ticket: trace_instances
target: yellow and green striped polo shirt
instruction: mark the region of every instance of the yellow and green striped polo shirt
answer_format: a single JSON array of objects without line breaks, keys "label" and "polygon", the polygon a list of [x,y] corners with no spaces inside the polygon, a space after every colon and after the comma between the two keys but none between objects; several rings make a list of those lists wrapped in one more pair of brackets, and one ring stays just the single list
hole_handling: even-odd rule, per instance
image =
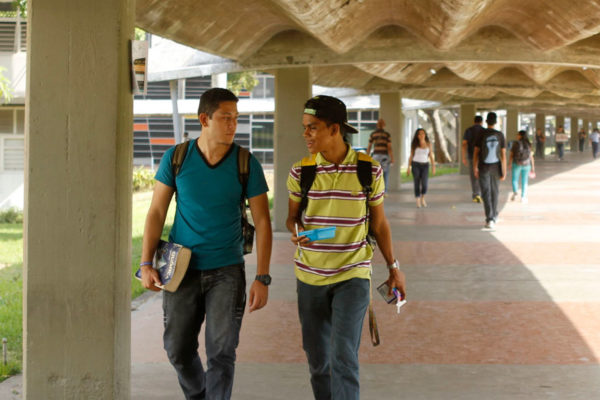
[{"label": "yellow and green striped polo shirt", "polygon": [[[320,153],[316,155],[316,176],[308,195],[308,202],[303,221],[306,230],[335,226],[336,230],[335,237],[331,239],[316,241],[302,247],[302,252],[296,250],[294,258],[296,277],[302,282],[313,285],[327,285],[355,278],[370,279],[371,259],[374,251],[366,240],[367,231],[366,218],[366,199],[357,175],[357,153],[350,147],[344,161],[337,166],[324,159]],[[373,183],[369,201],[370,207],[383,203],[384,187],[382,171],[379,163],[369,158],[372,164]],[[287,182],[290,200],[301,202],[300,180],[302,161],[292,166]]]}]

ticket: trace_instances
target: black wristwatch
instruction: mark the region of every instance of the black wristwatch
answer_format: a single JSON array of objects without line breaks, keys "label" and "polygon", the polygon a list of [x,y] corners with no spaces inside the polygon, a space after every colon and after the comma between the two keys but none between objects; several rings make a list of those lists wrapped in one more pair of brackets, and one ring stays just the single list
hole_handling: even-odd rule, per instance
[{"label": "black wristwatch", "polygon": [[265,275],[256,275],[255,280],[259,281],[260,282],[266,286],[269,286],[271,283],[271,276],[267,274]]}]

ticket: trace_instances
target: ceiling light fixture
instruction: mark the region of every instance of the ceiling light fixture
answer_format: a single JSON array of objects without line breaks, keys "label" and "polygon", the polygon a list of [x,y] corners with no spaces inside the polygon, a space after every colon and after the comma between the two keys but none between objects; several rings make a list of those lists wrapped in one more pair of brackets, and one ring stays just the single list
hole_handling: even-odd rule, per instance
[{"label": "ceiling light fixture", "polygon": [[434,75],[438,72],[433,68],[431,68],[430,71],[431,74]]}]

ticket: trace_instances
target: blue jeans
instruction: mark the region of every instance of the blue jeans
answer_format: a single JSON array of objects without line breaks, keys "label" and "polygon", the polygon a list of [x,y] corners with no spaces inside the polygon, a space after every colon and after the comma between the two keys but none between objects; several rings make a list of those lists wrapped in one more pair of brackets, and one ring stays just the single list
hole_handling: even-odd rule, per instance
[{"label": "blue jeans", "polygon": [[528,185],[529,173],[531,169],[531,164],[525,165],[521,165],[514,163],[512,165],[512,185],[513,193],[517,193],[518,189],[518,185],[519,177],[521,180],[521,186],[522,190],[521,194],[521,198],[527,197],[527,191]]},{"label": "blue jeans", "polygon": [[414,184],[414,192],[416,198],[420,197],[426,194],[428,186],[428,181],[429,163],[422,163],[413,161],[411,164],[412,171]]},{"label": "blue jeans", "polygon": [[564,156],[564,143],[562,142],[558,142],[557,144],[556,142],[556,147],[559,159],[561,159],[562,160]]},{"label": "blue jeans", "polygon": [[472,158],[469,158],[469,171],[470,179],[472,190],[472,198],[474,198],[478,196],[481,196],[481,191],[479,183],[479,181],[474,175]]},{"label": "blue jeans", "polygon": [[[246,301],[245,288],[245,272],[244,263],[215,269],[202,271],[193,269],[188,270],[176,293],[163,292],[164,331],[163,341],[169,360],[176,370],[179,382],[186,399],[230,399],[232,389],[237,346],[239,341],[239,334]],[[207,369],[205,373],[198,352],[198,336],[204,319],[206,319],[205,333]]]},{"label": "blue jeans", "polygon": [[479,179],[486,218],[486,223],[490,221],[497,222],[498,212],[499,180],[501,175],[500,168],[501,168],[499,164],[493,164],[489,165],[479,165]]},{"label": "blue jeans", "polygon": [[349,280],[330,285],[316,286],[297,281],[298,308],[302,331],[303,345],[308,361],[313,393],[316,400],[358,400],[360,396],[358,351],[360,344],[363,322],[370,298],[370,281],[365,279],[354,278]]}]

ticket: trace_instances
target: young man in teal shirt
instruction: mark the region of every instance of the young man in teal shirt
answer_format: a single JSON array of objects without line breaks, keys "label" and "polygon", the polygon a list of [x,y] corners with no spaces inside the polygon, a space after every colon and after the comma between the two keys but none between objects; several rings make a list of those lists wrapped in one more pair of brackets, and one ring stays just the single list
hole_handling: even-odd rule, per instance
[{"label": "young man in teal shirt", "polygon": [[[177,190],[177,205],[174,223],[168,239],[191,249],[192,255],[187,273],[176,292],[163,292],[164,330],[164,346],[170,361],[177,372],[180,385],[187,399],[230,399],[234,372],[235,353],[246,301],[240,203],[242,188],[238,178],[238,147],[233,141],[237,126],[237,96],[225,89],[213,88],[201,95],[198,116],[202,129],[200,137],[191,143],[179,173],[174,177],[172,169],[173,147],[164,154],[156,176],[156,184],[144,231],[142,258],[142,281],[144,288],[157,291],[155,283],[160,284],[159,275],[147,263],[152,260],[163,228],[169,204],[173,195]],[[266,305],[270,280],[269,271],[272,237],[267,195],[268,189],[260,163],[251,155],[246,193],[256,230],[257,240],[257,275],[249,290],[249,311],[258,310]],[[198,355],[198,336],[203,322],[206,330],[206,372]]]}]

